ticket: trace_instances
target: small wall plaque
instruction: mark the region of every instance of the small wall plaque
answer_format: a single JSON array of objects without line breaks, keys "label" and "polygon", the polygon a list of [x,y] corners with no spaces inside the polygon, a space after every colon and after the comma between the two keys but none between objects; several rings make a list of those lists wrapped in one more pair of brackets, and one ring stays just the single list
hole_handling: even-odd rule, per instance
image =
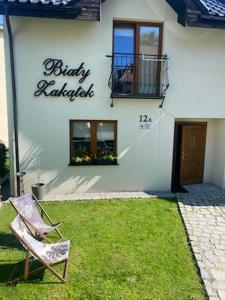
[{"label": "small wall plaque", "polygon": [[152,124],[152,119],[147,115],[140,115],[139,118],[139,129],[145,130],[149,130],[151,128]]}]

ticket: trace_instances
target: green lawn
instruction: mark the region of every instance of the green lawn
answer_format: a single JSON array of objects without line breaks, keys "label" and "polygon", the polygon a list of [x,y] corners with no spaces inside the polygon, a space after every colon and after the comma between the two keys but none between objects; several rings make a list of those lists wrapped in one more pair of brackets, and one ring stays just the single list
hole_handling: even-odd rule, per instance
[{"label": "green lawn", "polygon": [[24,252],[9,231],[8,226],[14,215],[13,209],[8,204],[0,208],[0,299],[31,300],[55,300],[74,299],[85,300],[89,299],[96,300],[119,300],[148,299],[177,300],[206,299],[198,273],[189,248],[187,244],[185,231],[178,211],[176,202],[171,200],[153,199],[154,200],[102,201],[64,203],[46,203],[45,207],[55,221],[64,220],[61,230],[66,238],[71,239],[70,260],[67,284],[57,283],[57,279],[47,271],[25,282],[21,282],[16,286],[6,286],[4,282],[8,277],[16,261],[24,258]]}]

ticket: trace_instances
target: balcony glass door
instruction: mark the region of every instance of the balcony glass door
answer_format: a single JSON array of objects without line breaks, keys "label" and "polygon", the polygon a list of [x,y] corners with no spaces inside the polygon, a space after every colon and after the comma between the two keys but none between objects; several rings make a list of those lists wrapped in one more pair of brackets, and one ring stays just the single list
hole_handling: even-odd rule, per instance
[{"label": "balcony glass door", "polygon": [[113,62],[114,66],[113,71],[114,69],[114,91],[119,94],[129,94],[133,93],[134,88],[133,84],[134,80],[134,63],[135,57],[134,59],[135,49],[135,29],[128,25],[129,26],[123,25],[125,26],[119,26],[114,28],[114,57]]},{"label": "balcony glass door", "polygon": [[113,95],[127,97],[139,97],[158,96],[160,93],[160,86],[161,64],[160,60],[162,52],[162,24],[158,23],[148,23],[118,22],[114,21],[114,33],[113,66]]},{"label": "balcony glass door", "polygon": [[156,94],[159,88],[160,76],[160,63],[157,59],[160,57],[161,53],[159,52],[160,46],[159,44],[160,40],[160,26],[153,27],[155,26],[140,26],[138,31],[139,35],[139,54],[138,74],[139,72],[138,78],[139,94]]}]

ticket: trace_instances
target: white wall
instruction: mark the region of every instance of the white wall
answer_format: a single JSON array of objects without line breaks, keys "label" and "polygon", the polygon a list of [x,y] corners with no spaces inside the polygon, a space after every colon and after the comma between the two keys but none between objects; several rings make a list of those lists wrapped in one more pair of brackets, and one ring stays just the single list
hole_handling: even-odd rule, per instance
[{"label": "white wall", "polygon": [[214,143],[213,162],[211,172],[212,174],[211,179],[212,183],[213,183],[219,187],[225,189],[225,142],[224,144],[225,138],[225,120],[216,120],[215,127],[214,139]]},{"label": "white wall", "polygon": [[[164,0],[116,0],[105,2],[102,6],[102,21],[98,23],[77,21],[24,18],[13,18],[13,27],[15,42],[16,77],[18,89],[18,112],[21,170],[27,171],[26,182],[26,189],[30,190],[30,185],[36,181],[35,169],[37,158],[41,158],[41,180],[47,184],[47,190],[53,194],[93,191],[160,190],[169,190],[171,182],[174,123],[176,118],[199,118],[204,119],[225,118],[224,97],[225,63],[224,59],[225,31],[214,29],[184,28],[177,23],[177,16]],[[113,19],[164,22],[164,29],[163,48],[170,58],[170,86],[163,110],[158,109],[160,102],[156,100],[116,100],[114,109],[110,107],[110,91],[107,84],[110,73],[110,59],[104,56],[112,53],[112,27]],[[69,119],[99,119],[118,120],[118,144],[119,166],[112,166],[68,167],[69,159]],[[43,60],[49,57],[61,58],[71,66],[78,66],[83,60],[92,73],[88,82],[95,84],[95,97],[85,100],[79,99],[74,102],[70,102],[65,99],[49,99],[44,97],[36,98],[33,95],[37,82],[43,78]],[[138,128],[139,114],[149,114],[155,124],[151,130],[145,132]],[[205,180],[210,178],[210,162],[206,167]],[[212,146],[209,138],[207,150],[210,156]],[[65,82],[65,78],[57,78],[58,86]],[[74,79],[68,79],[70,85],[74,85]],[[214,132],[209,125],[209,136]],[[12,113],[9,120],[12,121]]]},{"label": "white wall", "polygon": [[0,141],[2,141],[7,147],[8,145],[8,132],[7,109],[6,94],[6,90],[5,71],[5,64],[4,45],[4,39],[3,30],[4,29],[0,28]]},{"label": "white wall", "polygon": [[10,186],[11,196],[15,195],[16,187],[16,178],[15,173],[16,175],[15,160],[15,153],[14,140],[15,142],[14,135],[14,128],[13,107],[13,100],[12,93],[11,74],[10,61],[9,48],[9,44],[7,32],[7,28],[4,20],[4,39],[5,61],[5,67],[6,71],[5,75],[6,77],[6,97],[7,101],[8,123],[8,129],[9,145],[9,149],[10,171]]}]

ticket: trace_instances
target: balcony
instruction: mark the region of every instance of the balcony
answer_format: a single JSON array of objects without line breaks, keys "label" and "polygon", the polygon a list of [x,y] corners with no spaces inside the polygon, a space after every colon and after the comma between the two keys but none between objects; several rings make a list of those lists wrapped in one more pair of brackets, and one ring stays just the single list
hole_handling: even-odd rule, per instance
[{"label": "balcony", "polygon": [[119,53],[115,53],[111,56],[106,56],[112,59],[112,68],[110,77],[109,82],[109,86],[112,90],[111,97],[114,98],[128,98],[159,99],[163,99],[169,86],[168,71],[168,59],[167,55],[160,56],[156,55],[136,54]]}]

